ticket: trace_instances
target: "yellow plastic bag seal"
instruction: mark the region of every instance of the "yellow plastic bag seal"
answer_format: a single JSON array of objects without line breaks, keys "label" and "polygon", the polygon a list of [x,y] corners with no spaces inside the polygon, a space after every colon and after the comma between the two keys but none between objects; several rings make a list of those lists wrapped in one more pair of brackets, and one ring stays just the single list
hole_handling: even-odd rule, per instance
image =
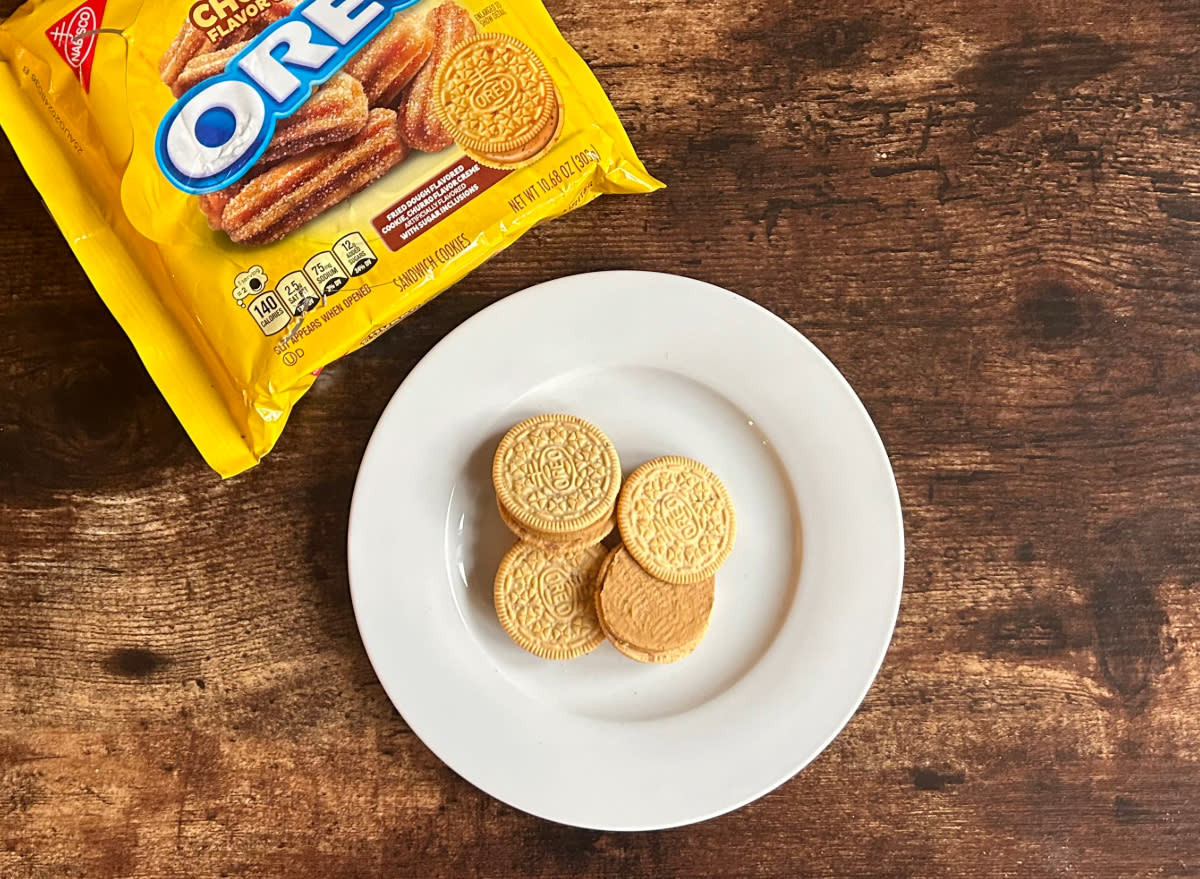
[{"label": "yellow plastic bag seal", "polygon": [[32,0],[0,26],[0,123],[67,240],[207,463],[225,477],[250,468],[274,446],[293,407],[324,366],[371,341],[533,227],[606,193],[643,193],[662,187],[640,163],[610,103],[587,66],[563,39],[539,0],[172,0],[144,7],[139,0]]}]

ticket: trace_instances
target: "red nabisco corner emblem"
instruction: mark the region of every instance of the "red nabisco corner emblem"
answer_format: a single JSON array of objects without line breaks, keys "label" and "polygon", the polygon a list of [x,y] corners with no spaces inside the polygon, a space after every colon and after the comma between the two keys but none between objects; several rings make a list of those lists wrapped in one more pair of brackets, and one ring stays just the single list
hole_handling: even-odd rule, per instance
[{"label": "red nabisco corner emblem", "polygon": [[45,32],[48,39],[65,62],[70,66],[86,93],[90,93],[91,73],[97,36],[95,32],[101,25],[107,0],[86,0],[81,5],[61,19]]}]

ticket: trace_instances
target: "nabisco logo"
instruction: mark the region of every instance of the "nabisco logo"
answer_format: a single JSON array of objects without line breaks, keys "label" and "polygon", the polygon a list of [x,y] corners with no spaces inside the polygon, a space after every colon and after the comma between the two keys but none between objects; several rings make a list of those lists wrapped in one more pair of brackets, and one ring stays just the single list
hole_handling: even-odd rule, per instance
[{"label": "nabisco logo", "polygon": [[65,62],[70,66],[86,92],[90,92],[91,73],[96,41],[96,31],[101,25],[105,9],[106,0],[88,0],[57,22],[45,32],[48,39]]}]

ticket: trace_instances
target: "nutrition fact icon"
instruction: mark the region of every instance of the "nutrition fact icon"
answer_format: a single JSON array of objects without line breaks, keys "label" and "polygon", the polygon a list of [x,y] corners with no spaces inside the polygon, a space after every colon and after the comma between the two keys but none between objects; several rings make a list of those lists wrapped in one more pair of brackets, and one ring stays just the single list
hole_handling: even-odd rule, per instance
[{"label": "nutrition fact icon", "polygon": [[350,276],[339,261],[330,250],[314,255],[305,265],[305,273],[322,295],[329,295],[335,293],[347,284]]},{"label": "nutrition fact icon", "polygon": [[357,232],[352,232],[344,236],[333,245],[332,251],[345,269],[353,278],[368,272],[378,261],[377,257],[361,234]]},{"label": "nutrition fact icon", "polygon": [[303,271],[295,271],[282,278],[277,288],[292,315],[298,316],[312,310],[322,298]]},{"label": "nutrition fact icon", "polygon": [[253,299],[247,306],[249,312],[258,323],[264,335],[270,336],[283,330],[291,320],[292,316],[283,303],[279,295],[274,291],[269,291]]},{"label": "nutrition fact icon", "polygon": [[341,290],[353,278],[363,275],[377,264],[378,258],[364,237],[359,232],[351,232],[334,243],[330,249],[314,254],[300,269],[284,275],[273,290],[266,290],[269,278],[259,265],[239,275],[235,281],[234,299],[252,315],[264,335],[272,336],[289,327],[293,319],[301,319],[329,296]]}]

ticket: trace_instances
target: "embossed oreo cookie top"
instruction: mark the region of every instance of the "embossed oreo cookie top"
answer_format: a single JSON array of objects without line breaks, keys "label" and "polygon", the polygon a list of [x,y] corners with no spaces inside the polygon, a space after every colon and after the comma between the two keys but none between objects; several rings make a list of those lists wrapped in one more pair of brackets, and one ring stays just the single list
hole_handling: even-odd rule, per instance
[{"label": "embossed oreo cookie top", "polygon": [[621,492],[617,510],[619,527],[626,547],[638,564],[653,576],[672,584],[699,583],[714,575],[730,554],[736,534],[736,520],[731,499],[723,483],[711,470],[694,460],[672,456],[653,460],[641,466],[630,476]]},{"label": "embossed oreo cookie top", "polygon": [[571,659],[591,651],[605,640],[598,618],[595,599],[596,576],[606,554],[602,546],[593,546],[567,553],[551,552],[527,542],[518,542],[502,560],[494,583],[494,600],[498,618],[505,631],[516,644],[529,652],[546,659]]},{"label": "embossed oreo cookie top", "polygon": [[536,532],[552,534],[580,531],[601,522],[611,514],[621,484],[621,466],[615,447],[600,429],[584,419],[571,415],[542,415],[523,421],[508,432],[499,445],[493,463],[493,480],[501,508],[516,522]]}]

